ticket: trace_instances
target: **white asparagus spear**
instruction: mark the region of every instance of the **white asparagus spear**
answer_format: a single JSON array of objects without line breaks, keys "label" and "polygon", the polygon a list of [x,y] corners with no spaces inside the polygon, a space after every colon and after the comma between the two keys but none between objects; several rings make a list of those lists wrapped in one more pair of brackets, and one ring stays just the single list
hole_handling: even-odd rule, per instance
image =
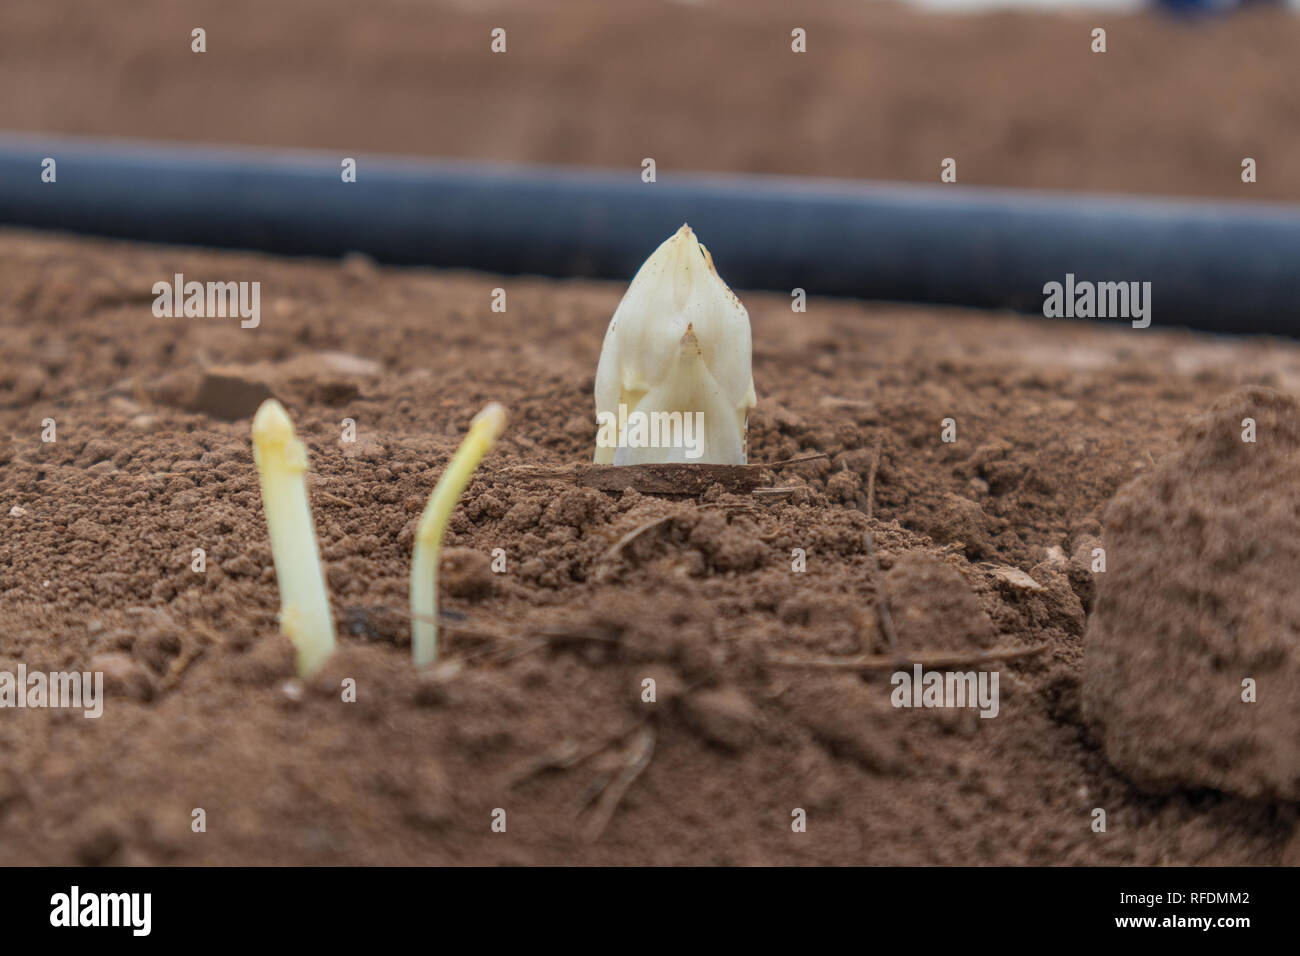
[{"label": "white asparagus spear", "polygon": [[259,473],[264,509],[281,598],[280,627],[295,646],[298,673],[309,677],[332,654],[336,636],[305,481],[308,461],[305,447],[294,433],[293,425],[281,403],[269,398],[258,409],[252,426],[255,463]]}]

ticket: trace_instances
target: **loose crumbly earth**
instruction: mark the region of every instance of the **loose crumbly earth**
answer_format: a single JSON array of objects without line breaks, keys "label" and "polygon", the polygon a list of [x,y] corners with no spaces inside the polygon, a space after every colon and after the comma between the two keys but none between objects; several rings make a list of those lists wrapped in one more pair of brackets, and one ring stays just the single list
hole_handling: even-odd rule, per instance
[{"label": "loose crumbly earth", "polygon": [[[815,300],[798,316],[783,296],[740,293],[752,315],[758,405],[750,424],[752,461],[825,453],[825,458],[769,470],[768,483],[789,493],[669,498],[575,487],[564,469],[589,460],[594,431],[592,388],[600,341],[623,287],[307,261],[2,232],[0,240],[0,670],[102,669],[114,693],[99,721],[62,711],[0,710],[0,863],[361,864],[495,863],[1270,864],[1297,860],[1296,805],[1196,790],[1146,796],[1106,762],[1080,711],[1082,637],[1095,583],[1086,565],[1111,496],[1170,452],[1183,420],[1244,383],[1300,393],[1300,346],[982,313]],[[268,392],[284,400],[312,454],[311,494],[341,637],[337,657],[309,687],[295,684],[290,644],[276,629],[277,593],[250,448],[248,412]],[[470,418],[489,399],[508,406],[511,424],[461,501],[449,533],[442,585],[444,666],[425,679],[411,670],[406,603],[413,522]],[[893,709],[887,673],[793,666],[788,662],[889,654],[879,606],[887,601],[901,656],[1046,649],[1000,664],[1001,713]],[[242,331],[235,320],[154,318],[150,286],[175,273],[261,281],[261,327]],[[508,312],[489,310],[495,286],[508,289]],[[794,809],[807,811],[807,833],[791,832]],[[1091,831],[1096,807],[1107,810],[1107,832]],[[941,441],[943,419],[956,420],[957,441]],[[491,832],[495,809],[506,810],[507,832]],[[347,418],[356,421],[356,443],[339,441]],[[194,548],[206,551],[206,572],[191,571]],[[194,809],[206,811],[206,833],[191,831]],[[42,442],[43,419],[54,419],[57,442]],[[495,548],[505,551],[504,575],[488,566]],[[356,681],[356,702],[342,701],[343,679]],[[807,571],[792,571],[794,549],[806,551]],[[616,540],[655,521],[615,554]]]},{"label": "loose crumbly earth", "polygon": [[[217,254],[0,231],[0,669],[102,669],[114,694],[98,722],[58,711],[0,710],[0,863],[1300,863],[1296,805],[1187,788],[1151,797],[1109,766],[1080,712],[1082,637],[1098,583],[1087,565],[1109,499],[1171,452],[1181,422],[1243,383],[1300,393],[1300,349],[1293,344],[816,299],[798,316],[785,298],[741,293],[753,317],[758,407],[749,430],[754,461],[826,454],[766,476],[786,494],[667,498],[575,488],[563,470],[590,458],[593,377],[602,334],[622,287]],[[0,128],[639,168],[652,155],[663,178],[694,169],[935,181],[945,156],[968,184],[1279,199],[1300,199],[1298,19],[1270,10],[1197,25],[1153,16],[996,14],[945,18],[860,0],[784,0],[493,2],[382,0],[149,0],[108,6],[49,0],[0,10]],[[338,657],[311,687],[294,683],[291,649],[276,627],[277,594],[248,438],[251,408],[272,392],[286,402],[313,454],[312,497],[341,634]],[[471,416],[489,399],[509,406],[512,425],[465,495],[448,537],[442,580],[445,668],[423,680],[410,669],[407,577],[414,519]],[[901,655],[1046,649],[1002,664],[1000,716],[892,709],[887,676],[784,663],[887,653],[881,606],[886,603]],[[152,283],[174,275],[262,282],[262,326],[151,315]],[[508,28],[509,53],[490,54],[489,30]],[[791,27],[808,30],[808,54],[790,53]],[[1108,28],[1109,53],[1089,52],[1094,26]],[[190,30],[208,29],[208,53],[190,53]],[[1244,156],[1259,161],[1259,183],[1240,183]],[[508,313],[488,309],[494,287],[508,288]],[[358,441],[340,443],[343,418],[356,420]],[[957,442],[939,441],[946,417],[957,420]],[[1091,832],[1095,807],[1107,810],[1107,833]],[[793,809],[807,811],[807,833],[791,832]],[[505,550],[507,573],[490,571],[492,549]],[[55,419],[57,443],[41,442],[43,419]],[[495,808],[507,811],[506,833],[490,832]],[[341,701],[343,679],[356,680],[357,702]],[[1171,687],[1186,677],[1163,658]]]}]

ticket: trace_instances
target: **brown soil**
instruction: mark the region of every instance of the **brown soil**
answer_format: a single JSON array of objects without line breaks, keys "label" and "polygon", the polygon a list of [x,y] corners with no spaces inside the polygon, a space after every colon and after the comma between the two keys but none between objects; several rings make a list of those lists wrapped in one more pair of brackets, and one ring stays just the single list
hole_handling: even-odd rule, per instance
[{"label": "brown soil", "polygon": [[[512,0],[138,0],[110,5],[45,0],[0,7],[0,128],[333,149],[345,155],[378,151],[620,167],[639,174],[642,158],[655,157],[662,182],[681,170],[726,170],[938,182],[941,159],[955,157],[961,184],[1300,200],[1300,18],[1273,9],[1194,24],[1154,15],[1000,13],[945,18],[874,0],[783,0],[569,0],[565,4]],[[789,34],[796,25],[807,29],[808,53],[792,54]],[[208,53],[190,53],[190,30],[207,29]],[[490,30],[507,29],[507,54],[490,53]],[[1091,30],[1108,29],[1108,53],[1091,53]],[[1241,183],[1241,161],[1258,160],[1259,182]]]},{"label": "brown soil", "polygon": [[[1016,317],[818,300],[793,320],[786,297],[741,293],[752,315],[758,404],[749,428],[752,461],[828,456],[771,470],[767,483],[796,490],[781,496],[711,490],[683,500],[581,487],[564,470],[588,461],[594,432],[591,391],[598,350],[621,286],[377,268],[358,258],[341,265],[10,233],[0,233],[0,614],[0,670],[102,668],[114,692],[98,722],[60,710],[0,712],[0,863],[1276,863],[1295,856],[1295,806],[1193,790],[1146,796],[1108,765],[1080,715],[1082,637],[1094,581],[1080,570],[1112,494],[1171,454],[1180,422],[1243,382],[1300,392],[1300,346]],[[306,689],[294,685],[291,648],[276,628],[277,594],[250,450],[249,421],[216,418],[203,370],[217,368],[257,396],[269,390],[286,402],[311,450],[313,503],[342,639],[336,660]],[[463,498],[450,530],[443,584],[445,667],[423,680],[410,667],[407,577],[414,519],[469,419],[489,399],[508,406],[512,424]],[[1001,714],[891,708],[888,672],[795,666],[789,659],[972,654],[1047,647],[1001,665]],[[262,281],[262,326],[242,331],[235,320],[153,318],[148,288],[176,272]],[[507,287],[509,312],[491,313],[491,288]],[[879,609],[885,599],[899,647],[891,653]],[[490,549],[506,550],[508,573],[490,573]],[[358,442],[340,443],[342,418],[356,419]],[[940,441],[940,420],[956,419],[958,441]],[[1093,808],[1107,809],[1108,832],[1091,832]],[[207,573],[189,570],[194,547],[207,550]],[[40,441],[43,418],[57,420],[57,443]],[[490,832],[494,808],[507,810],[507,833]],[[341,701],[342,678],[357,680],[357,702]],[[191,811],[206,810],[207,833],[191,833]],[[791,832],[793,809],[807,811],[808,832]],[[644,678],[656,679],[657,702],[642,702]],[[615,540],[657,520],[613,556]],[[807,572],[792,572],[793,549],[806,550]],[[623,793],[618,773],[645,767]]]},{"label": "brown soil", "polygon": [[[1167,462],[1182,422],[1244,383],[1300,394],[1300,346],[967,312],[815,300],[797,317],[785,297],[749,294],[759,399],[749,432],[752,461],[823,458],[767,470],[757,494],[714,487],[682,498],[597,489],[584,476],[594,434],[592,387],[599,346],[622,287],[270,259],[0,231],[0,670],[102,669],[114,693],[99,721],[53,710],[0,710],[0,863],[1300,863],[1295,803],[1221,794],[1185,760],[1152,796],[1111,766],[1082,710],[1083,637],[1099,584],[1087,562],[1113,494]],[[1148,16],[927,16],[882,2],[750,0],[554,4],[322,0],[149,0],[108,6],[49,0],[0,9],[0,128],[638,168],[653,155],[661,177],[696,169],[936,181],[941,158],[957,157],[962,184],[1300,199],[1300,19],[1265,10],[1196,27]],[[285,401],[312,453],[312,498],[341,636],[338,656],[310,687],[294,682],[251,456],[248,415],[267,393]],[[413,522],[471,416],[489,399],[508,405],[512,424],[461,502],[448,537],[442,581],[444,667],[427,679],[412,673],[406,605]],[[1003,654],[1000,714],[891,708],[889,677],[895,657],[958,660]],[[191,278],[262,282],[262,323],[152,317],[150,287],[179,271]],[[1087,52],[1094,25],[1109,28],[1110,53]],[[488,52],[493,26],[508,27],[509,53]],[[1260,183],[1240,183],[1242,156],[1259,160]],[[809,53],[789,52],[791,27],[808,29]],[[208,53],[189,53],[190,29],[208,29]],[[508,288],[508,313],[489,311],[494,287]],[[343,418],[357,421],[358,442],[339,442]],[[491,572],[491,549],[505,549],[508,573]],[[507,833],[490,832],[494,808],[507,810]],[[357,680],[357,702],[341,701],[342,678]],[[43,419],[56,419],[57,443],[41,442]],[[793,809],[807,811],[807,833],[791,832]],[[1107,833],[1091,831],[1095,807],[1107,810]],[[957,420],[957,442],[939,440],[947,417]],[[642,702],[643,679],[656,680],[657,702]],[[1186,676],[1165,656],[1170,684]]]},{"label": "brown soil", "polygon": [[1300,405],[1292,395],[1256,388],[1232,393],[1187,426],[1175,452],[1117,494],[1105,517],[1107,550],[1115,559],[1105,576],[1087,634],[1083,703],[1112,762],[1142,786],[1156,791],[1208,787],[1260,799],[1300,800],[1300,597],[1295,578],[1300,559]]}]

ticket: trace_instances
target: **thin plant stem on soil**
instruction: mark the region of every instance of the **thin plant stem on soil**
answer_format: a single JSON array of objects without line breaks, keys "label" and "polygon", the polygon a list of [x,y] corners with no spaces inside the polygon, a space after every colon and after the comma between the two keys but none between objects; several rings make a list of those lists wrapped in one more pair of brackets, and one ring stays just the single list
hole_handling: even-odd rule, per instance
[{"label": "thin plant stem on soil", "polygon": [[474,418],[464,439],[434,489],[420,519],[415,537],[410,584],[413,660],[417,668],[430,667],[436,659],[438,630],[437,617],[437,573],[440,548],[452,511],[480,462],[505,427],[506,413],[501,405],[491,402]]}]

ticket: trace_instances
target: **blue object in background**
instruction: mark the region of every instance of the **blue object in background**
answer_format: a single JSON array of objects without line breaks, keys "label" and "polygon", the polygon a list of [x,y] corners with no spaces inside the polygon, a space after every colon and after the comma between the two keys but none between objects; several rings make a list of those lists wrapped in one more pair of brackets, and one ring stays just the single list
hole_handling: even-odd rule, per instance
[{"label": "blue object in background", "polygon": [[1267,4],[1278,5],[1283,0],[1155,0],[1156,5],[1169,11],[1181,14],[1200,15],[1208,15],[1225,14],[1246,6]]},{"label": "blue object in background", "polygon": [[[627,282],[652,250],[687,221],[726,262],[726,277],[736,288],[751,288],[986,308],[1009,308],[1042,315],[1048,281],[1151,281],[1156,323],[1222,332],[1300,335],[1300,204],[1095,196],[974,187],[816,180],[766,176],[674,175],[647,189],[635,171],[532,167],[360,156],[364,175],[344,184],[337,154],[168,144],[121,143],[9,134],[0,137],[0,223],[152,241],[259,250],[275,254],[337,257],[356,250],[388,263]],[[42,182],[39,171],[46,156],[58,156],[58,186]]]}]

